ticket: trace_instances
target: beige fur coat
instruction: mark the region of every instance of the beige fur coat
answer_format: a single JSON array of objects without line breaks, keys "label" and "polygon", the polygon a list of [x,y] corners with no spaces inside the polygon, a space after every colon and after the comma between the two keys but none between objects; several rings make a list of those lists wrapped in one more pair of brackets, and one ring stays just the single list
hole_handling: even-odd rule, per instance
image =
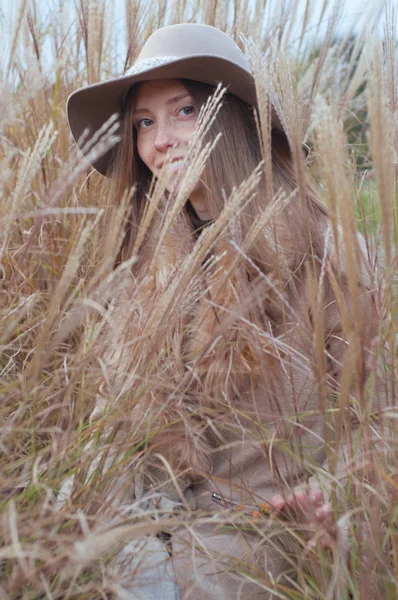
[{"label": "beige fur coat", "polygon": [[[295,250],[295,236],[283,240],[284,251],[278,272],[263,269],[245,253],[240,252],[233,227],[214,237],[210,253],[206,248],[214,228],[210,227],[195,243],[186,216],[179,216],[162,239],[160,222],[155,221],[140,253],[140,261],[116,289],[111,311],[107,350],[103,364],[104,378],[93,419],[106,411],[124,434],[125,443],[139,450],[132,475],[123,491],[124,499],[134,497],[134,473],[144,473],[146,489],[154,489],[184,503],[183,494],[190,490],[197,510],[194,524],[174,531],[171,538],[174,568],[183,599],[271,598],[267,583],[295,569],[297,557],[290,564],[284,536],[278,535],[278,526],[265,519],[252,530],[236,524],[242,515],[214,503],[213,492],[240,504],[253,506],[268,501],[274,493],[284,493],[311,480],[325,461],[327,443],[339,445],[339,458],[329,471],[324,470],[324,485],[339,481],[352,458],[344,443],[346,434],[336,435],[341,413],[355,426],[367,415],[365,385],[372,363],[372,345],[378,326],[365,249],[359,237],[355,286],[348,286],[347,267],[343,251],[336,252],[326,221],[320,224],[324,250],[313,273],[309,256]],[[348,401],[352,390],[360,400],[355,403]]]}]

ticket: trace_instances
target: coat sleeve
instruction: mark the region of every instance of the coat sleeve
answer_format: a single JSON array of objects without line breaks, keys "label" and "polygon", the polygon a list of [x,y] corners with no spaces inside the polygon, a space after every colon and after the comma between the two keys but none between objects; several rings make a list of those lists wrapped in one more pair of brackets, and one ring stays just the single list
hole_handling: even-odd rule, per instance
[{"label": "coat sleeve", "polygon": [[[374,271],[371,267],[364,238],[358,233],[356,239],[356,248],[352,248],[349,259],[353,261],[350,265],[341,246],[339,251],[334,253],[329,262],[324,279],[323,317],[326,377],[329,383],[329,399],[328,408],[335,409],[328,418],[332,425],[332,443],[336,451],[327,452],[328,457],[319,473],[312,478],[311,485],[320,483],[326,493],[332,488],[341,489],[351,473],[365,472],[369,454],[380,441],[378,427],[380,423],[383,409],[387,402],[382,385],[382,366],[378,358],[380,332],[382,321],[376,302],[377,298]],[[340,228],[340,238],[342,241],[342,232]]]}]

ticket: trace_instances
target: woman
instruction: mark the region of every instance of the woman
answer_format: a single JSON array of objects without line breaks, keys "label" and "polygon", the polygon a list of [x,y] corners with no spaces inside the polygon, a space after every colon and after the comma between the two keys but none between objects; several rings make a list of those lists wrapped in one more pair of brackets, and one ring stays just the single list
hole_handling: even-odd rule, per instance
[{"label": "woman", "polygon": [[[104,379],[94,416],[107,410],[133,437],[136,449],[130,475],[118,491],[118,502],[132,501],[137,494],[138,473],[144,474],[145,489],[211,517],[196,521],[191,528],[178,528],[171,536],[172,557],[179,593],[186,598],[269,598],[269,585],[295,566],[289,536],[278,533],[278,519],[267,520],[268,509],[315,535],[311,541],[332,545],[333,523],[330,504],[319,487],[302,486],[325,460],[327,436],[325,429],[328,395],[337,389],[350,342],[341,315],[352,317],[352,331],[363,338],[355,359],[357,374],[351,378],[358,388],[366,381],[369,344],[377,329],[372,298],[359,269],[354,291],[346,281],[343,258],[330,253],[328,213],[307,181],[299,188],[288,139],[274,110],[271,114],[270,162],[265,139],[259,140],[253,109],[256,105],[255,83],[244,55],[229,37],[211,26],[184,23],[159,29],[148,39],[135,65],[122,77],[77,90],[68,101],[68,116],[74,138],[86,154],[94,135],[113,113],[121,111],[120,142],[91,164],[110,179],[111,205],[118,206],[130,191],[127,223],[115,265],[130,261],[131,270],[115,291],[104,368]],[[200,112],[220,81],[228,90],[209,118]],[[262,524],[248,531],[248,515],[258,516]],[[210,155],[203,169],[197,147]],[[201,126],[205,134],[200,147],[195,136]]]}]

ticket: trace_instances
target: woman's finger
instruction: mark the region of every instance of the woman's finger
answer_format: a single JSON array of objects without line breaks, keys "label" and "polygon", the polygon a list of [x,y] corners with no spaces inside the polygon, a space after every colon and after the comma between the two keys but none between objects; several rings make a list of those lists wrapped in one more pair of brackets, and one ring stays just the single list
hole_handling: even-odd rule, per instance
[{"label": "woman's finger", "polygon": [[270,504],[275,510],[280,511],[284,509],[286,505],[286,501],[284,497],[282,495],[278,494],[273,496],[270,500]]},{"label": "woman's finger", "polygon": [[319,488],[314,488],[309,491],[309,496],[311,500],[315,503],[320,503],[324,502],[324,495],[323,491]]},{"label": "woman's finger", "polygon": [[316,509],[315,513],[316,517],[319,521],[324,521],[331,517],[332,511],[332,506],[330,502],[328,502],[323,504],[323,505]]}]

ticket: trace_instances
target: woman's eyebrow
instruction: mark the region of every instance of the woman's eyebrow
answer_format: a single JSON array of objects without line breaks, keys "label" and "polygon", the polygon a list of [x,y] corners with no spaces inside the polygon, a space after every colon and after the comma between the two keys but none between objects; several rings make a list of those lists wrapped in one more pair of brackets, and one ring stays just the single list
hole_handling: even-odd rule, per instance
[{"label": "woman's eyebrow", "polygon": [[[169,105],[173,104],[187,97],[191,97],[191,94],[187,92],[184,93],[171,98],[166,101],[166,104]],[[146,112],[150,112],[150,110],[146,108],[135,108],[133,112],[134,114]]]}]

